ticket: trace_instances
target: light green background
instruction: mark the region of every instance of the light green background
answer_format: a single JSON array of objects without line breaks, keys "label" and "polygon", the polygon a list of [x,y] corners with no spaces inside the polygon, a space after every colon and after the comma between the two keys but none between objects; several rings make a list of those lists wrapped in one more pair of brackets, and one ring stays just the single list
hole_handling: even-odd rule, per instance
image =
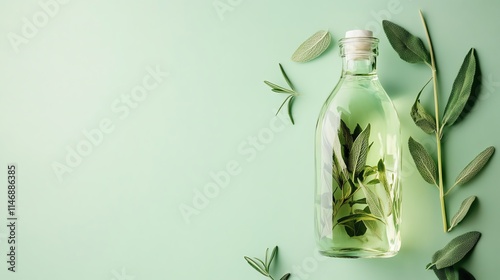
[{"label": "light green background", "polygon": [[[18,273],[7,272],[6,255],[7,186],[3,182],[0,193],[0,279],[102,280],[199,279],[264,279],[246,264],[243,255],[262,257],[265,248],[279,245],[280,252],[275,270],[279,276],[290,271],[295,279],[436,279],[433,273],[424,269],[434,251],[445,245],[452,237],[473,229],[484,233],[472,256],[462,264],[480,280],[494,279],[497,266],[500,190],[496,178],[500,165],[497,155],[477,180],[449,196],[450,212],[454,212],[465,197],[476,193],[480,200],[468,219],[451,234],[442,233],[437,190],[420,179],[405,147],[402,247],[398,256],[388,259],[351,260],[317,257],[313,236],[313,134],[318,111],[339,77],[341,67],[337,42],[347,29],[371,28],[380,39],[379,76],[400,114],[404,139],[412,135],[431,148],[433,140],[415,128],[408,113],[416,92],[431,75],[425,66],[408,64],[400,60],[381,31],[380,19],[389,18],[420,36],[424,36],[417,10],[424,10],[434,41],[438,61],[443,104],[463,58],[471,46],[477,48],[483,72],[483,91],[470,116],[451,130],[444,141],[446,175],[449,181],[479,152],[489,145],[500,146],[498,95],[500,88],[498,21],[500,6],[496,2],[391,0],[373,1],[276,1],[250,0],[190,1],[171,0],[117,1],[61,1],[44,23],[44,8],[36,1],[0,1],[0,171],[5,182],[7,163],[18,163]],[[272,93],[262,80],[284,84],[277,63],[282,63],[301,94],[294,105],[295,126],[273,115],[284,97]],[[297,64],[288,59],[298,45],[319,29],[328,29],[336,42],[321,58],[305,64]],[[87,140],[83,132],[98,129],[102,120],[112,127],[84,158],[59,180],[53,169],[54,162],[65,164],[68,151]],[[125,115],[121,98],[148,79],[148,68],[170,73]],[[198,196],[227,168],[231,171],[226,184],[204,202]],[[12,36],[23,36],[24,20],[40,23],[22,42],[11,43]],[[200,204],[195,215],[182,216],[180,207],[195,207],[193,200]],[[431,106],[430,91],[423,96],[425,106]],[[218,12],[213,3],[229,9]]]}]

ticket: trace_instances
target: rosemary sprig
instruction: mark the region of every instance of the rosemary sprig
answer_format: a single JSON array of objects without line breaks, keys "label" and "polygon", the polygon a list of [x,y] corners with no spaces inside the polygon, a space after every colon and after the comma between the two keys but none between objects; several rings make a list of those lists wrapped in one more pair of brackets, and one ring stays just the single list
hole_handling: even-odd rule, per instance
[{"label": "rosemary sprig", "polygon": [[290,88],[290,89],[280,86],[274,83],[268,81],[264,81],[264,83],[270,87],[273,92],[277,93],[281,93],[288,94],[288,95],[278,109],[276,113],[276,115],[278,114],[285,104],[287,104],[287,109],[288,115],[293,125],[294,123],[295,125],[294,120],[292,113],[292,108],[295,97],[299,95],[299,93],[295,91],[295,89],[292,83],[288,77],[282,65],[280,64],[279,63],[280,70],[286,82]]},{"label": "rosemary sprig", "polygon": [[[278,246],[275,246],[272,251],[270,255],[269,254],[269,248],[266,249],[265,257],[264,261],[258,258],[251,258],[247,256],[244,256],[244,258],[250,266],[251,266],[260,273],[268,278],[272,280],[275,280],[272,276],[270,271],[271,265],[274,259],[276,259],[278,251]],[[281,277],[280,280],[286,280],[292,275],[289,273],[287,273]]]}]

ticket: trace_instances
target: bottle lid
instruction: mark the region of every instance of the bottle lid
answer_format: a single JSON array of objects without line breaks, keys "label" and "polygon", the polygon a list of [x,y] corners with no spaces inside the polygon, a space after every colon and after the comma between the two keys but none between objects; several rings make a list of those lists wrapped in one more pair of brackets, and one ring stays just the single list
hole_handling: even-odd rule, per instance
[{"label": "bottle lid", "polygon": [[372,31],[368,30],[350,30],[345,33],[344,50],[344,54],[349,54],[354,59],[367,57],[365,56],[372,53],[372,44],[374,39]]},{"label": "bottle lid", "polygon": [[373,32],[369,30],[350,30],[345,33],[345,38],[356,38],[369,37],[373,37]]}]

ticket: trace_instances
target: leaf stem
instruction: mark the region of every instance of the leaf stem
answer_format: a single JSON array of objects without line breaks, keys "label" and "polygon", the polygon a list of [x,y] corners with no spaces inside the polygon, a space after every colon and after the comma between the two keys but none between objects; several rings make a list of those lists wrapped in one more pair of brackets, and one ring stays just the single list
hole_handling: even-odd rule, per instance
[{"label": "leaf stem", "polygon": [[437,151],[438,168],[439,190],[441,209],[442,219],[444,232],[448,231],[446,208],[444,196],[443,171],[442,162],[441,139],[441,128],[439,120],[439,109],[437,73],[435,60],[432,43],[426,23],[423,15],[420,9],[420,15],[425,31],[429,47],[429,50],[431,58],[431,67],[433,79],[434,99],[435,114],[436,126],[436,131],[435,131]]}]

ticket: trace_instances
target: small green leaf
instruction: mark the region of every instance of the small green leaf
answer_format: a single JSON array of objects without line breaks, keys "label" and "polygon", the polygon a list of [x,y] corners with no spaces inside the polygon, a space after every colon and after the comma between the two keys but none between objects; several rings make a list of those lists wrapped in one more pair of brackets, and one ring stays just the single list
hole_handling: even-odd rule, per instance
[{"label": "small green leaf", "polygon": [[292,274],[288,273],[284,275],[280,280],[288,280],[291,275]]},{"label": "small green leaf", "polygon": [[432,77],[424,86],[420,91],[417,96],[415,101],[411,109],[410,114],[415,124],[422,129],[425,133],[430,134],[436,131],[436,122],[433,116],[426,112],[425,108],[421,105],[420,100],[420,96],[424,89],[427,85],[432,79]]},{"label": "small green leaf", "polygon": [[449,227],[448,231],[450,231],[464,219],[468,212],[471,206],[476,199],[478,197],[474,196],[470,196],[463,201],[458,211],[454,216],[451,221],[450,227]]},{"label": "small green leaf", "polygon": [[417,168],[417,169],[425,181],[431,184],[437,185],[437,167],[435,162],[429,154],[421,144],[416,141],[411,137],[410,137],[408,142],[410,154],[411,154]]},{"label": "small green leaf", "polygon": [[366,198],[367,203],[372,214],[378,217],[383,218],[385,217],[384,210],[382,206],[381,202],[378,196],[369,188],[363,185],[361,181],[358,180],[358,183],[362,190]]},{"label": "small green leaf", "polygon": [[269,270],[268,267],[269,267],[268,264],[268,254],[269,248],[266,248],[265,257],[265,259],[264,264],[267,270]]},{"label": "small green leaf", "polygon": [[325,30],[321,30],[314,34],[301,44],[298,48],[293,54],[291,59],[296,62],[306,62],[311,60],[317,57],[323,53],[327,49],[330,44],[331,40],[331,36],[329,32]]},{"label": "small green leaf", "polygon": [[256,270],[265,276],[267,277],[270,275],[266,272],[265,268],[262,267],[254,260],[253,259],[246,256],[244,258],[248,263],[251,266]]},{"label": "small green leaf", "polygon": [[386,209],[385,214],[388,216],[392,213],[393,203],[391,196],[391,193],[389,185],[386,174],[385,166],[383,161],[384,160],[380,159],[377,165],[377,169],[379,178],[379,180],[384,188],[385,200]]},{"label": "small green leaf", "polygon": [[413,35],[402,27],[394,23],[387,20],[382,21],[384,31],[391,45],[398,54],[400,58],[410,63],[424,62],[430,65],[431,61],[429,51],[425,47],[421,39]]},{"label": "small green leaf", "polygon": [[279,66],[282,74],[286,82],[292,90],[293,91],[295,91],[294,87],[287,75],[282,65],[281,64],[280,62],[279,65]]},{"label": "small green leaf", "polygon": [[[266,262],[267,266],[267,271],[270,271],[270,266],[275,258],[278,252],[278,246],[275,246],[272,251],[271,254],[270,259],[269,257],[269,262]],[[266,253],[266,258],[267,256],[267,251]]]},{"label": "small green leaf", "polygon": [[295,92],[291,90],[285,88],[273,83],[268,81],[264,81],[264,83],[270,87],[271,87],[274,92],[278,92],[281,93],[281,92],[285,93],[294,94]]},{"label": "small green leaf", "polygon": [[467,183],[469,181],[478,174],[487,163],[495,151],[494,147],[490,146],[483,151],[470,162],[460,173],[455,180],[455,185],[459,185]]},{"label": "small green leaf", "polygon": [[445,108],[442,122],[444,127],[446,125],[450,126],[454,124],[459,117],[468,101],[471,94],[476,73],[477,69],[477,66],[474,47],[472,48],[466,56],[455,80],[452,87],[452,90]]},{"label": "small green leaf", "polygon": [[354,141],[352,146],[352,150],[350,152],[348,160],[348,170],[354,174],[357,174],[362,171],[366,163],[367,156],[369,143],[370,129],[370,124],[368,124],[366,128],[360,133]]},{"label": "small green leaf", "polygon": [[383,222],[380,218],[372,214],[362,213],[355,213],[341,218],[336,221],[340,224],[344,224],[348,223],[352,221],[367,221],[365,220],[372,221],[379,221]]},{"label": "small green leaf", "polygon": [[457,269],[456,269],[452,266],[453,267],[448,267],[444,268],[444,270],[446,277],[447,280],[459,280],[459,273]]},{"label": "small green leaf", "polygon": [[464,258],[474,247],[477,243],[482,233],[475,231],[471,231],[457,237],[453,239],[442,249],[438,251],[433,255],[431,264],[427,265],[427,269],[435,267],[439,269],[452,266]]},{"label": "small green leaf", "polygon": [[293,115],[292,113],[292,109],[293,103],[295,99],[295,97],[296,96],[292,95],[291,96],[289,99],[287,109],[288,107],[288,113],[290,120],[293,123],[291,124],[295,124],[294,121]]}]

